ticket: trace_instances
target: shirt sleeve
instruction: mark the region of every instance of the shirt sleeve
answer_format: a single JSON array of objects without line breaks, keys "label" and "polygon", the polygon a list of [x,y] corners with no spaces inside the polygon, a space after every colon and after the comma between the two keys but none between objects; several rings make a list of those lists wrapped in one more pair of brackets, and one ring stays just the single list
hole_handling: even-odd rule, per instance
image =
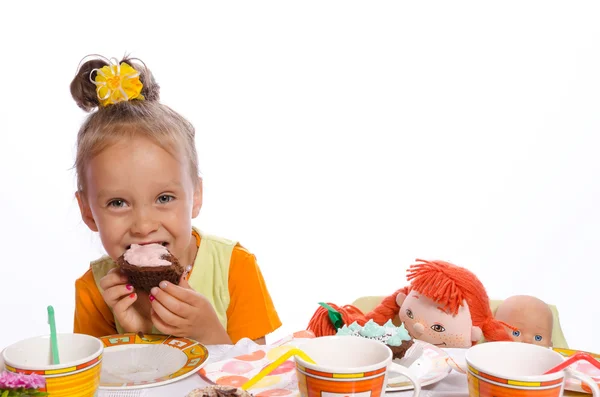
[{"label": "shirt sleeve", "polygon": [[91,335],[96,337],[117,334],[114,317],[111,310],[106,304],[95,282],[91,268],[79,279],[75,282],[75,304],[74,327],[74,333],[79,333]]},{"label": "shirt sleeve", "polygon": [[281,323],[266,286],[261,272],[257,263],[255,256],[239,245],[233,249],[230,265],[228,286],[230,294],[230,302],[227,312],[227,331],[233,343],[245,337],[252,339],[257,339],[265,336],[280,327]]}]

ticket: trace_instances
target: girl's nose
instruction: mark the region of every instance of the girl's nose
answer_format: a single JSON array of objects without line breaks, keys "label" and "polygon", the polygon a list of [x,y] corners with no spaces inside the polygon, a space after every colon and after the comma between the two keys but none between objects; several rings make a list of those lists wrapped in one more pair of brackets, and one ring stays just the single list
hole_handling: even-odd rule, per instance
[{"label": "girl's nose", "polygon": [[414,332],[415,333],[414,337],[417,338],[423,334],[425,330],[425,328],[423,324],[419,323],[415,323],[413,326]]},{"label": "girl's nose", "polygon": [[152,215],[151,211],[144,209],[138,209],[135,214],[131,227],[131,234],[139,236],[146,236],[150,234],[158,229],[158,223]]}]

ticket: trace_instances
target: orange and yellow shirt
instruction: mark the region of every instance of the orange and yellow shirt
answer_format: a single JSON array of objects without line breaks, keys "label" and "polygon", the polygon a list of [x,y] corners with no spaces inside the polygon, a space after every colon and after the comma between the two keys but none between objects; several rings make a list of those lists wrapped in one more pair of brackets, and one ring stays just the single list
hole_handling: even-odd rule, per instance
[{"label": "orange and yellow shirt", "polygon": [[[228,271],[227,289],[229,293],[226,311],[226,326],[227,332],[233,343],[244,337],[252,339],[259,339],[279,328],[281,323],[265,284],[262,274],[258,266],[255,256],[236,242],[231,253]],[[76,281],[76,300],[74,322],[74,332],[87,334],[99,337],[118,333],[116,321],[112,312],[103,299],[96,280],[92,266],[86,273]],[[196,238],[199,253],[202,246],[202,238],[200,233],[194,229],[193,233]],[[196,268],[202,264],[195,263],[190,279],[192,280],[194,271],[199,272]]]}]

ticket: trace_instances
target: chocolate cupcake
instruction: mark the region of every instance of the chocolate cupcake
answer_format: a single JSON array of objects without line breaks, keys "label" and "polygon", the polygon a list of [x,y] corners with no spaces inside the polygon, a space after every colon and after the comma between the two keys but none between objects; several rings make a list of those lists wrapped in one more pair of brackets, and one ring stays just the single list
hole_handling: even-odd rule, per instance
[{"label": "chocolate cupcake", "polygon": [[229,386],[213,385],[212,386],[208,386],[202,389],[195,389],[190,392],[186,397],[252,397],[252,394],[240,388],[233,387]]},{"label": "chocolate cupcake", "polygon": [[161,281],[165,280],[177,285],[184,270],[176,258],[169,252],[167,248],[160,244],[153,244],[141,245],[133,244],[122,256],[118,258],[117,263],[127,277],[131,285],[138,290],[144,291],[149,293],[152,288],[158,286]]},{"label": "chocolate cupcake", "polygon": [[410,339],[412,340],[403,340],[399,346],[386,345],[392,350],[393,358],[394,359],[399,359],[404,357],[409,348],[413,346],[414,342],[414,340]]},{"label": "chocolate cupcake", "polygon": [[376,340],[386,344],[392,351],[393,359],[398,359],[403,358],[410,347],[414,344],[414,340],[412,339],[403,325],[396,327],[390,320],[382,326],[376,324],[373,320],[369,320],[363,327],[355,322],[348,326],[345,325],[337,331],[337,335],[347,335]]}]

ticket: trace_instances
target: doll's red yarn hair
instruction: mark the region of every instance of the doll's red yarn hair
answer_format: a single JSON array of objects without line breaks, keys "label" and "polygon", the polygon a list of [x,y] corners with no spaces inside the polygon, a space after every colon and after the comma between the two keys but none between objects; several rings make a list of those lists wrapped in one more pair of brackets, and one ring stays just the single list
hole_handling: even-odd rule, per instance
[{"label": "doll's red yarn hair", "polygon": [[473,325],[480,328],[487,341],[508,341],[512,340],[507,333],[504,327],[505,324],[494,319],[489,302],[489,298],[483,285],[477,277],[469,270],[440,260],[432,261],[417,259],[418,263],[413,265],[408,269],[407,280],[412,284],[410,288],[440,304],[441,309],[455,316],[465,301],[469,308]]},{"label": "doll's red yarn hair", "polygon": [[[411,285],[398,290],[386,298],[372,311],[365,315],[357,308],[351,305],[339,307],[331,303],[329,305],[340,312],[345,324],[350,324],[355,321],[362,326],[371,319],[381,325],[393,318],[398,314],[400,308],[396,302],[396,298],[400,292],[406,295],[413,289],[423,295],[428,297],[439,304],[442,309],[453,315],[457,314],[460,307],[466,301],[470,311],[473,325],[480,328],[486,340],[491,341],[506,341],[511,340],[504,328],[502,323],[494,319],[489,304],[489,298],[482,284],[473,273],[466,269],[441,260],[431,261],[416,259],[418,263],[411,265],[407,272],[407,279]],[[326,309],[319,307],[311,319],[307,328],[318,336],[333,335],[337,332],[329,319]]]}]

